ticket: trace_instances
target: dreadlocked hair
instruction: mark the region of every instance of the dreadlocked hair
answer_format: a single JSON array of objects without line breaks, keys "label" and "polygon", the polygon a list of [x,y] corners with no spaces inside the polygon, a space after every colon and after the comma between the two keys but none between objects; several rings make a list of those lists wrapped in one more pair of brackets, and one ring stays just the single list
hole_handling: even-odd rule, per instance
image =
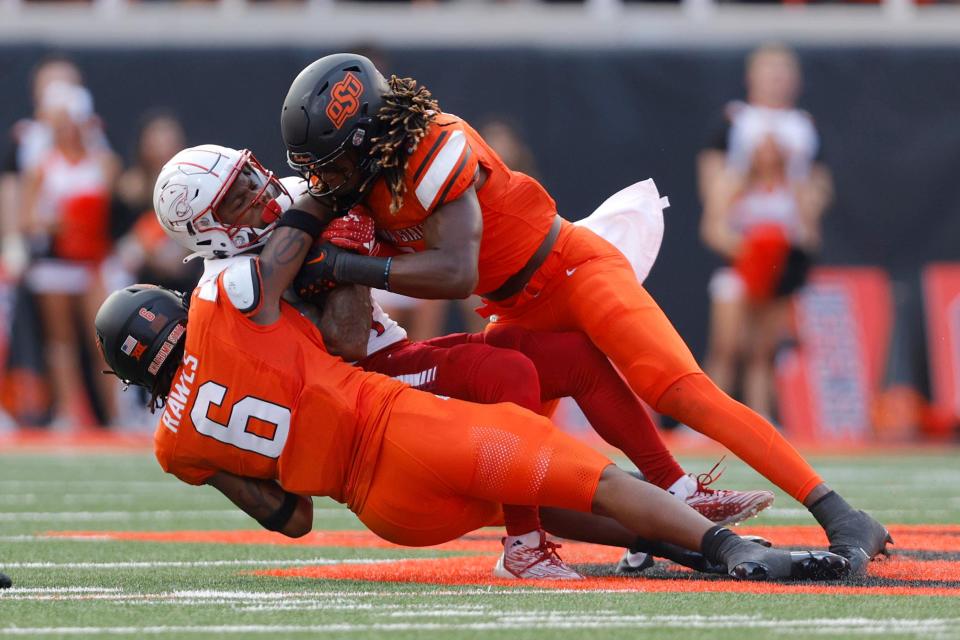
[{"label": "dreadlocked hair", "polygon": [[148,402],[148,408],[153,415],[156,410],[164,407],[166,403],[166,399],[172,386],[175,373],[177,369],[176,363],[182,359],[184,350],[184,345],[180,343],[171,353],[165,365],[157,375],[153,386],[149,390],[150,394],[150,398]]},{"label": "dreadlocked hair", "polygon": [[[124,392],[131,386],[140,386],[151,394],[147,406],[151,414],[165,406],[167,396],[172,385],[177,366],[170,366],[166,363],[156,377],[153,386],[148,388],[140,383],[122,378],[116,371],[103,369],[102,373],[116,376],[120,378]],[[171,353],[168,359],[172,362],[178,362],[182,357],[184,349],[183,345],[178,345]]]},{"label": "dreadlocked hair", "polygon": [[404,180],[409,157],[426,134],[429,123],[435,119],[440,110],[437,102],[429,91],[411,78],[402,78],[392,75],[388,82],[390,91],[384,97],[385,105],[379,110],[378,117],[383,127],[382,133],[371,139],[372,143],[370,154],[378,163],[391,194],[390,213],[396,213],[401,209],[406,188]]}]

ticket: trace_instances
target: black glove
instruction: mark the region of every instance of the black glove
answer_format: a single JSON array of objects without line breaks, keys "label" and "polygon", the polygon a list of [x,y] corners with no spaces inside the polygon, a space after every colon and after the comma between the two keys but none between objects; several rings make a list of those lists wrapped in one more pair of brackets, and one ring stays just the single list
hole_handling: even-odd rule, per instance
[{"label": "black glove", "polygon": [[328,242],[322,242],[309,250],[304,263],[294,280],[294,290],[303,300],[311,301],[314,296],[321,295],[341,283],[358,284],[374,288],[389,290],[389,275],[393,257],[385,258],[356,254]]},{"label": "black glove", "polygon": [[309,302],[320,303],[326,294],[338,284],[334,275],[337,260],[346,252],[342,249],[328,242],[312,245],[307,254],[302,267],[294,279],[293,288],[297,295],[302,299]]}]

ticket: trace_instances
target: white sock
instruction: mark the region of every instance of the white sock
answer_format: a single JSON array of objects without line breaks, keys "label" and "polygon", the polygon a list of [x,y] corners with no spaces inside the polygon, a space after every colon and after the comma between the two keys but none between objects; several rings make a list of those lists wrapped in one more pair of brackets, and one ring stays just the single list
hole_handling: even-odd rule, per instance
[{"label": "white sock", "polygon": [[525,546],[531,548],[540,547],[540,530],[535,530],[519,536],[506,536],[503,547],[508,548],[518,541]]},{"label": "white sock", "polygon": [[666,491],[681,500],[685,500],[696,491],[697,484],[695,479],[690,475],[684,475],[672,484]]}]

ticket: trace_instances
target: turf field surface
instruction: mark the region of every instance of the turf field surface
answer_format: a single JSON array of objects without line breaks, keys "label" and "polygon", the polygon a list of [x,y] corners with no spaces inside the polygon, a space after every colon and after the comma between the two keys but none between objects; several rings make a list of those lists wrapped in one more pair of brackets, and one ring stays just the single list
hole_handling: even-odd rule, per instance
[{"label": "turf field surface", "polygon": [[[758,584],[695,576],[663,562],[639,578],[615,578],[610,569],[619,551],[565,542],[560,554],[590,577],[583,584],[507,582],[489,576],[499,550],[496,531],[488,530],[441,547],[413,550],[390,545],[370,536],[347,510],[328,500],[316,500],[315,533],[294,542],[264,531],[211,488],[193,488],[163,474],[147,450],[137,446],[111,449],[64,450],[0,445],[0,570],[14,578],[14,588],[0,593],[0,637],[217,638],[313,637],[468,638],[581,638],[592,632],[611,638],[723,638],[818,637],[960,638],[960,457],[957,450],[814,458],[815,466],[849,499],[890,525],[896,544],[892,558],[871,564],[868,578],[839,584]],[[741,529],[765,535],[781,546],[825,544],[808,513],[780,493],[773,508]],[[748,468],[730,459],[719,486],[736,489],[769,485]],[[682,458],[689,471],[708,470],[716,458]]]}]

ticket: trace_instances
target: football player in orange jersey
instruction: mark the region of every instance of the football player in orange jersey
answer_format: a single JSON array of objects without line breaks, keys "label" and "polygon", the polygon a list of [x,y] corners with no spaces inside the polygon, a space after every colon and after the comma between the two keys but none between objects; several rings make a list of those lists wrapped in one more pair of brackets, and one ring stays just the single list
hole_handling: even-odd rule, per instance
[{"label": "football player in orange jersey", "polygon": [[166,400],[155,434],[155,453],[162,467],[188,484],[214,486],[264,527],[291,536],[302,536],[312,528],[312,495],[330,497],[347,505],[371,531],[392,542],[413,547],[443,543],[497,520],[501,503],[530,504],[595,514],[621,530],[698,552],[710,565],[723,567],[730,576],[748,579],[833,579],[849,575],[850,562],[830,552],[793,552],[756,545],[715,524],[662,490],[621,471],[603,456],[556,429],[547,419],[509,403],[482,405],[434,396],[379,374],[366,372],[326,353],[320,332],[282,297],[321,230],[315,218],[289,210],[282,215],[259,257],[241,256],[220,261],[220,270],[208,273],[187,302],[180,294],[150,285],[137,285],[114,292],[102,305],[96,317],[97,344],[120,379],[149,388],[154,398]]},{"label": "football player in orange jersey", "polygon": [[[772,503],[772,492],[717,490],[706,487],[716,475],[687,476],[668,451],[645,410],[602,354],[579,332],[532,332],[519,327],[503,327],[485,334],[457,334],[419,343],[409,342],[403,329],[369,299],[368,288],[354,286],[331,291],[316,322],[329,352],[354,360],[364,369],[389,375],[420,389],[455,398],[483,403],[511,402],[537,412],[543,400],[573,396],[603,438],[626,453],[649,481],[685,501],[716,524],[731,524],[748,518]],[[276,218],[306,186],[301,178],[276,179],[247,151],[205,144],[180,151],[160,171],[156,185],[154,208],[163,229],[177,242],[205,261],[204,283],[223,269],[223,260],[260,248],[273,229]],[[580,577],[561,562],[545,538],[536,506],[504,505],[505,549],[495,572],[502,577]],[[351,217],[336,220],[323,232],[353,250],[368,253],[374,246],[372,221],[361,233],[342,238]],[[635,572],[653,562],[646,553],[627,555],[621,570]],[[372,316],[373,327],[355,331],[351,316]],[[302,312],[314,315],[312,308],[300,306]],[[578,533],[565,528],[567,537]]]},{"label": "football player in orange jersey", "polygon": [[305,265],[298,288],[309,292],[311,282],[356,283],[426,298],[460,298],[476,292],[487,301],[483,313],[494,319],[494,326],[513,324],[536,330],[581,330],[615,363],[635,392],[659,412],[669,415],[727,446],[735,454],[808,508],[826,532],[832,549],[852,560],[857,573],[865,572],[868,559],[884,551],[890,537],[885,528],[870,516],[847,505],[769,422],[722,392],[701,370],[684,342],[647,291],[638,282],[627,260],[616,248],[588,230],[570,224],[557,214],[555,202],[537,181],[509,169],[465,121],[442,111],[429,92],[412,79],[392,77],[387,82],[367,58],[351,54],[335,54],[313,62],[294,79],[283,106],[281,125],[291,167],[309,181],[313,198],[301,197],[294,206],[304,215],[327,216],[329,207],[341,213],[362,203],[376,222],[379,237],[393,248],[395,255],[384,257],[360,256],[345,252],[332,243],[321,244]]}]

